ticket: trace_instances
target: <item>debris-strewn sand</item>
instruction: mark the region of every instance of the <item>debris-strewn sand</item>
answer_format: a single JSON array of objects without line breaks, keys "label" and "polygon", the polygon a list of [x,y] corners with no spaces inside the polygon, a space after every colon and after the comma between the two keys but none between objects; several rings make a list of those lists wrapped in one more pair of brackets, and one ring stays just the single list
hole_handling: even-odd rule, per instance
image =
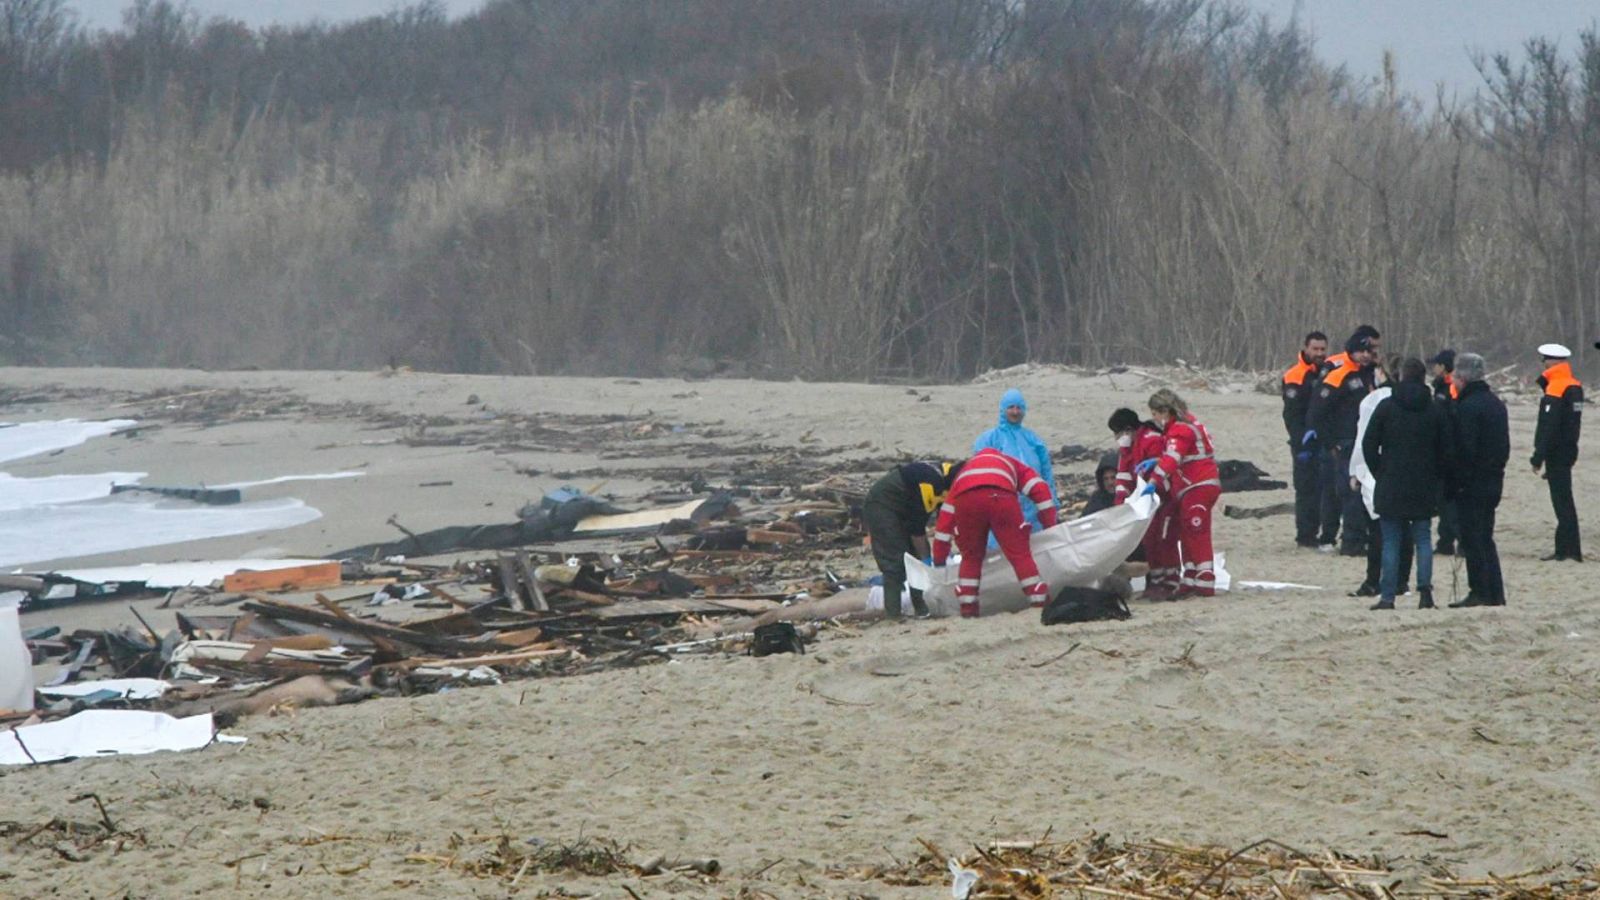
[{"label": "debris-strewn sand", "polygon": [[[829,631],[806,657],[705,658],[564,680],[539,680],[247,720],[235,729],[251,742],[192,753],[78,762],[2,774],[0,820],[96,819],[74,796],[95,791],[121,828],[142,831],[146,842],[70,864],[40,849],[0,854],[0,894],[69,896],[226,894],[495,896],[548,889],[727,896],[747,886],[779,896],[926,896],[926,891],[829,879],[826,867],[915,855],[919,836],[956,850],[970,841],[1106,830],[1116,835],[1241,845],[1260,838],[1500,872],[1600,857],[1600,753],[1593,735],[1600,688],[1600,594],[1587,565],[1539,563],[1554,528],[1543,486],[1525,467],[1533,407],[1513,406],[1513,460],[1499,534],[1511,605],[1504,610],[1404,610],[1383,616],[1344,594],[1360,580],[1361,562],[1295,550],[1287,518],[1217,522],[1233,576],[1324,585],[1318,592],[1246,593],[1181,604],[1135,605],[1133,621],[1042,629],[1033,616],[865,627],[858,635]],[[255,496],[299,495],[327,515],[297,530],[116,555],[96,562],[244,555],[272,548],[307,554],[394,536],[390,514],[413,530],[510,518],[517,504],[562,481],[517,473],[642,464],[525,451],[374,444],[398,433],[357,419],[168,426],[6,466],[19,476],[116,468],[151,472],[148,483],[211,483],[362,468],[365,479],[276,485]],[[779,447],[817,442],[861,453],[960,452],[992,419],[1001,384],[919,387],[924,403],[901,387],[788,383],[574,380],[348,373],[233,373],[17,369],[0,371],[0,384],[147,391],[270,386],[327,404],[370,403],[407,414],[464,416],[469,393],[498,410],[654,414],[665,421],[709,424]],[[515,887],[405,860],[408,852],[448,855],[451,837],[505,832],[518,840],[608,836],[653,854],[720,858],[728,872],[718,885],[525,877]],[[1037,372],[1019,377],[1032,405],[1029,422],[1052,443],[1108,444],[1102,422],[1115,404],[1138,405],[1152,388],[1136,380]],[[1184,390],[1228,457],[1246,458],[1279,476],[1288,468],[1275,396]],[[9,420],[131,414],[96,395],[0,408]],[[1443,601],[1466,589],[1458,562],[1442,557],[1436,580]],[[1593,459],[1579,462],[1577,496],[1600,497]],[[1289,498],[1282,491],[1224,498],[1253,507]],[[647,483],[613,476],[605,487],[626,499]],[[1597,549],[1593,506],[1584,509],[1591,553]]]}]

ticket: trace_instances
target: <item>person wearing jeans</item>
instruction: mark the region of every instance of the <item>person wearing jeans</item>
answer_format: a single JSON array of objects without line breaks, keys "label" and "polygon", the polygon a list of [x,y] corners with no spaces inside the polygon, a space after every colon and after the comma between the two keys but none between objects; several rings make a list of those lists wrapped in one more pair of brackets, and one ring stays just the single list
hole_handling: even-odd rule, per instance
[{"label": "person wearing jeans", "polygon": [[1431,538],[1433,518],[1405,519],[1394,517],[1383,517],[1379,519],[1382,541],[1382,565],[1379,586],[1381,599],[1379,607],[1392,609],[1398,585],[1402,543],[1410,543],[1414,548],[1415,574],[1422,598],[1418,608],[1435,608],[1431,592],[1431,581],[1433,557]]},{"label": "person wearing jeans", "polygon": [[1436,512],[1450,452],[1450,425],[1446,411],[1434,402],[1425,381],[1426,369],[1420,359],[1407,358],[1400,364],[1400,382],[1374,410],[1362,440],[1362,455],[1375,477],[1374,504],[1380,520],[1383,547],[1380,583],[1380,600],[1371,609],[1392,611],[1397,586],[1401,542],[1406,539],[1414,544],[1419,608],[1433,608],[1432,585],[1432,520]]}]

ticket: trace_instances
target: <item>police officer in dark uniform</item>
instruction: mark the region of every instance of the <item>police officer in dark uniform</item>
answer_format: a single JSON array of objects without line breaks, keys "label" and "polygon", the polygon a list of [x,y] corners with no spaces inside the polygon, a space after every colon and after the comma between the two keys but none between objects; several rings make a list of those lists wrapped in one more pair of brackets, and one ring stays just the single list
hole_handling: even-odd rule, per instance
[{"label": "police officer in dark uniform", "polygon": [[[1357,430],[1361,400],[1380,383],[1373,363],[1374,353],[1371,337],[1358,333],[1347,340],[1345,352],[1349,362],[1326,371],[1312,399],[1307,416],[1306,446],[1314,445],[1320,450],[1325,494],[1331,488],[1336,492],[1337,510],[1333,515],[1342,520],[1343,531],[1338,551],[1343,555],[1365,557],[1370,521],[1359,491],[1351,487],[1350,461]],[[1329,532],[1328,519],[1324,518],[1324,533]]]},{"label": "police officer in dark uniform", "polygon": [[1583,401],[1582,385],[1572,374],[1570,363],[1571,350],[1561,344],[1549,343],[1537,348],[1546,366],[1537,382],[1543,391],[1538,414],[1531,465],[1536,474],[1543,469],[1557,521],[1554,554],[1540,558],[1544,561],[1583,561],[1576,507],[1572,491],[1572,469],[1577,460]]},{"label": "police officer in dark uniform", "polygon": [[1305,445],[1306,421],[1312,397],[1320,380],[1322,364],[1327,357],[1327,337],[1322,331],[1312,331],[1306,335],[1296,361],[1282,376],[1283,421],[1287,432],[1292,459],[1293,484],[1295,499],[1296,545],[1314,549],[1321,543],[1332,544],[1337,536],[1333,530],[1318,531],[1321,524],[1318,462],[1314,450]]}]

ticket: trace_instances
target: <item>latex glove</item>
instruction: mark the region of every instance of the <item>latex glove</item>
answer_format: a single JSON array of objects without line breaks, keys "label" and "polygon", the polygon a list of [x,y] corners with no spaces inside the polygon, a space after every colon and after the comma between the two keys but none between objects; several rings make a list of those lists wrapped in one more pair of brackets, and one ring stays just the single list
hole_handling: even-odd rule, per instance
[{"label": "latex glove", "polygon": [[1317,438],[1317,432],[1314,430],[1307,430],[1302,437],[1301,446],[1308,446]]},{"label": "latex glove", "polygon": [[1147,473],[1157,465],[1158,458],[1151,458],[1138,463],[1135,467],[1135,471],[1142,475]]},{"label": "latex glove", "polygon": [[1139,496],[1147,496],[1157,494],[1157,486],[1153,483],[1147,483],[1139,492]]},{"label": "latex glove", "polygon": [[931,567],[934,565],[933,558],[931,553],[923,558],[923,563],[927,566]]}]

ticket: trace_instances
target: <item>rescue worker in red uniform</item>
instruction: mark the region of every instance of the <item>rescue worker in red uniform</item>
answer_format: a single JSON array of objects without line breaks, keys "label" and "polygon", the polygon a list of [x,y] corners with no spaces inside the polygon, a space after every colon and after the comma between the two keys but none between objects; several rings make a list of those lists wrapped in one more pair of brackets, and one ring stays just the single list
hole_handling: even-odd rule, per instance
[{"label": "rescue worker in red uniform", "polygon": [[1117,472],[1114,503],[1120,505],[1131,495],[1135,485],[1135,469],[1139,463],[1159,456],[1166,445],[1160,427],[1148,420],[1141,421],[1134,410],[1120,407],[1109,417],[1108,426],[1115,436],[1118,447]]},{"label": "rescue worker in red uniform", "polygon": [[[1136,412],[1127,408],[1118,408],[1108,420],[1108,426],[1115,435],[1118,446],[1118,457],[1114,503],[1120,505],[1130,497],[1136,485],[1136,471],[1140,464],[1159,457],[1165,447],[1165,439],[1159,426],[1149,420],[1140,420]],[[1160,558],[1157,529],[1153,527],[1147,529],[1139,547],[1129,557],[1130,561],[1150,562],[1153,558]],[[1172,588],[1176,589],[1179,576],[1177,560],[1170,561]]]},{"label": "rescue worker in red uniform", "polygon": [[[1181,560],[1181,575],[1169,598],[1214,595],[1215,578],[1211,532],[1212,509],[1220,496],[1220,479],[1212,440],[1207,430],[1189,412],[1185,402],[1174,392],[1163,388],[1148,400],[1153,420],[1162,427],[1166,442],[1164,451],[1151,468],[1151,482],[1144,490],[1160,492],[1165,501],[1151,529],[1159,531],[1159,567],[1167,570],[1175,557]],[[1157,581],[1158,558],[1150,559],[1150,576],[1154,592],[1146,591],[1156,600],[1171,587],[1171,577],[1164,571]]]},{"label": "rescue worker in red uniform", "polygon": [[984,449],[965,462],[951,484],[936,521],[932,552],[934,565],[942,566],[947,561],[952,540],[961,553],[956,592],[961,618],[976,618],[979,614],[978,596],[983,562],[991,532],[1014,570],[1022,588],[1034,607],[1043,607],[1049,599],[1049,586],[1042,580],[1030,549],[1031,526],[1023,519],[1019,495],[1026,496],[1037,505],[1041,525],[1046,529],[1058,523],[1058,512],[1049,487],[1037,472],[1019,460],[993,449]]}]

